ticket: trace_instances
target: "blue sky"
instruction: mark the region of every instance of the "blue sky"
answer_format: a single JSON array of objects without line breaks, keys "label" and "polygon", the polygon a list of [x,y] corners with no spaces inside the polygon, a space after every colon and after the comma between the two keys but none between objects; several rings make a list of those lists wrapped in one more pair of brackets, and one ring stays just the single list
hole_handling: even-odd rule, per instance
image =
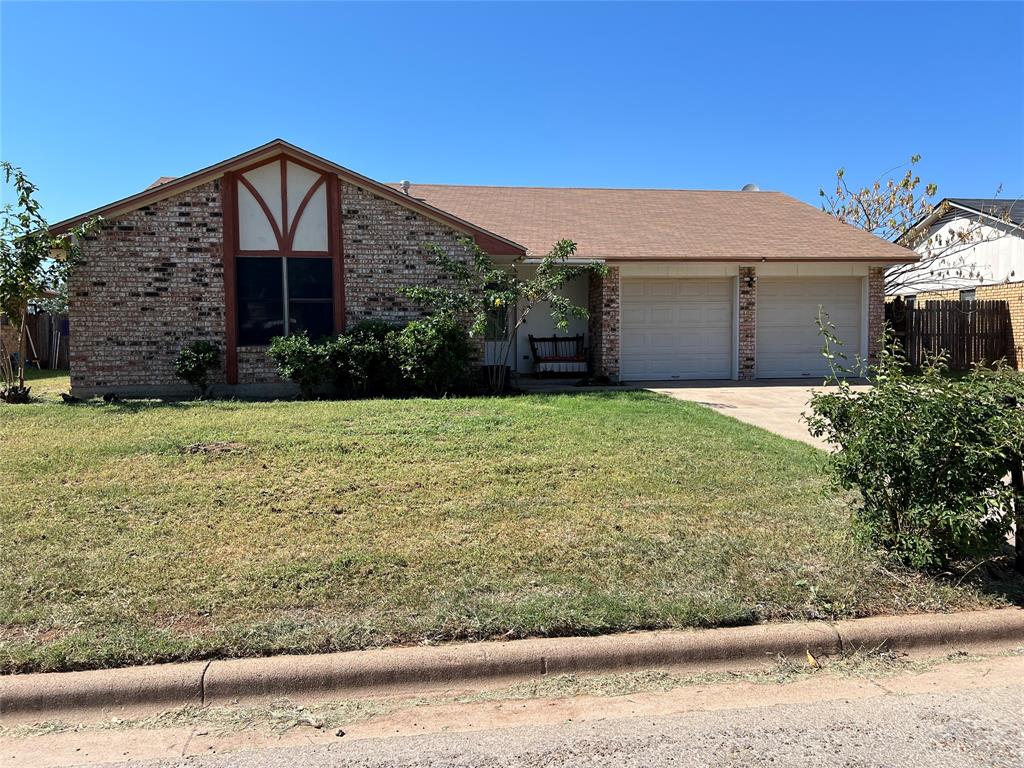
[{"label": "blue sky", "polygon": [[58,220],[136,192],[161,175],[182,175],[279,136],[378,180],[446,183],[735,189],[750,181],[813,202],[841,164],[852,178],[869,178],[915,153],[923,155],[920,174],[949,196],[988,196],[1002,183],[1005,197],[1024,195],[1024,3],[501,4],[175,3],[1,3],[0,156],[22,166],[39,185],[48,218]]}]

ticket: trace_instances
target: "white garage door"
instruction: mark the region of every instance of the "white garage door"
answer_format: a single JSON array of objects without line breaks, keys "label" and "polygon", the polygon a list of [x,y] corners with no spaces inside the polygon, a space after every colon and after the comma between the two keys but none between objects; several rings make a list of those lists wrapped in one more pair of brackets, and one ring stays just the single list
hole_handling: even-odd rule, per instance
[{"label": "white garage door", "polygon": [[836,326],[836,333],[843,342],[842,352],[847,355],[851,364],[861,351],[862,278],[758,278],[757,285],[756,365],[758,378],[820,377],[828,374],[828,366],[821,352],[823,341],[816,324],[820,305],[828,313],[830,321]]},{"label": "white garage door", "polygon": [[727,279],[623,279],[621,283],[621,377],[626,380],[709,379],[729,378],[732,374],[732,328],[733,282]]}]

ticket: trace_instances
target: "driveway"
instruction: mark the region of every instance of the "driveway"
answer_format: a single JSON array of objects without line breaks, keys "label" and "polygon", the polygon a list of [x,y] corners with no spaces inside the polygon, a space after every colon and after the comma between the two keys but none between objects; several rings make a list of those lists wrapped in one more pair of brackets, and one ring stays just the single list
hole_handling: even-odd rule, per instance
[{"label": "driveway", "polygon": [[[818,384],[812,385],[805,380],[785,381],[747,382],[725,381],[653,383],[646,387],[650,391],[701,404],[742,421],[762,428],[790,439],[801,441],[823,450],[828,450],[827,443],[811,436],[800,416],[808,409],[808,402],[813,392],[831,389]],[[868,389],[868,384],[853,385],[856,390]]]}]

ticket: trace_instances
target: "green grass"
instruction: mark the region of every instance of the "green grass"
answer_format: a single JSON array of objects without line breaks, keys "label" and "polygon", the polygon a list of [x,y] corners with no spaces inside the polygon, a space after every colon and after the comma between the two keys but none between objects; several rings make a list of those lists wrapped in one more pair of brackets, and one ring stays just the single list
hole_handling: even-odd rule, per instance
[{"label": "green grass", "polygon": [[59,400],[60,392],[68,392],[70,387],[68,370],[57,370],[26,368],[26,386],[31,387],[31,396],[48,400]]},{"label": "green grass", "polygon": [[[969,584],[955,585],[885,568],[853,539],[846,500],[827,491],[820,451],[742,424],[700,406],[645,393],[621,392],[486,399],[250,403],[206,402],[65,405],[52,401],[0,409],[0,553],[0,671],[66,670],[183,659],[342,650],[398,643],[596,633],[645,628],[730,625],[761,621],[976,607],[996,602]],[[48,379],[54,393],[67,385]]]}]

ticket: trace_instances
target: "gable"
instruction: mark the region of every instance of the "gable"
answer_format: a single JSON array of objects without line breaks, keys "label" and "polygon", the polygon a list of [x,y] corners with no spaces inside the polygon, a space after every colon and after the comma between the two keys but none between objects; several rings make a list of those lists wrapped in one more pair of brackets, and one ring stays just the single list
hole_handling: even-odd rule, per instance
[{"label": "gable", "polygon": [[496,256],[507,255],[516,256],[525,254],[525,249],[519,244],[450,213],[411,197],[342,166],[338,165],[282,140],[276,139],[264,145],[224,161],[179,178],[152,185],[144,191],[57,223],[50,228],[57,235],[95,217],[114,218],[125,213],[173,196],[231,172],[244,171],[262,166],[282,156],[297,165],[322,174],[332,174],[343,180],[453,228],[474,239],[481,248]]}]

